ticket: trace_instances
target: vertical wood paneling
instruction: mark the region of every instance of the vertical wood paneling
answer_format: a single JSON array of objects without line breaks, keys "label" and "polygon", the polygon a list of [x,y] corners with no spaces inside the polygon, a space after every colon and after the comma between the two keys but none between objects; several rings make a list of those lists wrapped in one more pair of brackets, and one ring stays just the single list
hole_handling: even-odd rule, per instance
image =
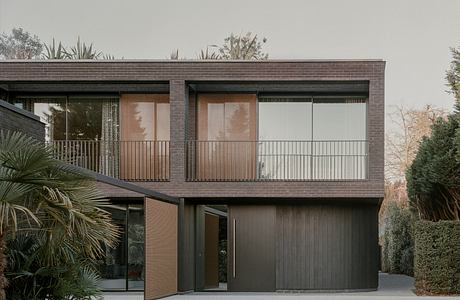
[{"label": "vertical wood paneling", "polygon": [[145,299],[155,299],[177,293],[177,223],[178,209],[176,205],[167,203],[152,199],[146,198],[145,203],[145,259]]},{"label": "vertical wood paneling", "polygon": [[378,278],[377,211],[377,206],[366,205],[278,205],[276,215],[277,233],[276,254],[276,290],[348,290],[371,289],[377,288]]}]

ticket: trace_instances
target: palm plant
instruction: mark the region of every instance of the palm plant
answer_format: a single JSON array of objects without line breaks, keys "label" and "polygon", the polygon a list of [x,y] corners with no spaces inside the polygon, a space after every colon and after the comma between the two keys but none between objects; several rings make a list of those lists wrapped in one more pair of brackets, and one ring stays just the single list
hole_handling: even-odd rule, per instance
[{"label": "palm plant", "polygon": [[69,54],[60,41],[58,45],[56,48],[55,40],[53,37],[52,43],[48,45],[44,44],[44,46],[46,53],[42,53],[43,58],[48,59],[65,59],[69,58]]},{"label": "palm plant", "polygon": [[216,45],[211,45],[211,46],[207,46],[205,50],[202,49],[198,55],[198,59],[205,60],[215,60],[220,59],[220,58],[219,54],[213,51],[209,51],[209,49],[210,47],[214,48],[219,46]]},{"label": "palm plant", "polygon": [[88,45],[85,43],[80,41],[80,37],[78,37],[77,42],[75,46],[70,48],[70,53],[68,53],[69,57],[72,59],[96,59],[100,58],[103,54],[93,49],[93,44]]},{"label": "palm plant", "polygon": [[4,290],[7,284],[4,274],[6,261],[5,256],[5,242],[8,236],[14,239],[18,234],[28,233],[34,235],[40,245],[37,258],[40,266],[51,268],[71,264],[80,259],[90,262],[103,255],[105,247],[114,247],[118,234],[118,230],[111,222],[110,214],[103,209],[108,203],[98,192],[92,179],[71,167],[53,158],[52,149],[33,139],[17,132],[1,131],[0,136],[0,299],[4,299]]}]

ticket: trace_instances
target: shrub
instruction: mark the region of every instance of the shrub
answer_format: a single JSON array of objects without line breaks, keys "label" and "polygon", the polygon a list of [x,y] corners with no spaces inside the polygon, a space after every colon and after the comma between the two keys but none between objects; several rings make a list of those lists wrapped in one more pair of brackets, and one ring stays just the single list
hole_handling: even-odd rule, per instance
[{"label": "shrub", "polygon": [[460,294],[460,221],[441,221],[437,222],[425,221],[420,221],[416,223],[415,238],[415,257],[414,262],[415,284],[418,294]]},{"label": "shrub", "polygon": [[417,209],[422,219],[434,221],[443,220],[460,220],[460,126],[459,119],[460,115],[451,115],[447,121],[439,119],[432,125],[432,135],[428,138],[424,138],[420,145],[417,155],[406,174],[408,194],[411,205]]},{"label": "shrub", "polygon": [[385,214],[385,229],[383,238],[384,242],[382,248],[382,270],[389,273],[404,274],[411,276],[413,275],[413,259],[414,243],[413,234],[414,228],[413,224],[415,219],[412,212],[409,208],[402,208],[393,202],[387,208]]}]

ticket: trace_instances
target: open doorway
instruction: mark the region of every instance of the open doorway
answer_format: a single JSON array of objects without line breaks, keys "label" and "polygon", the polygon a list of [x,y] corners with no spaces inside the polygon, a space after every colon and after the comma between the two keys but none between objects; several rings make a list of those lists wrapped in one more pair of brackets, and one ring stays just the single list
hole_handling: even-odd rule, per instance
[{"label": "open doorway", "polygon": [[211,205],[205,207],[204,246],[204,273],[205,291],[227,291],[227,262],[228,258],[227,239],[227,206],[223,205]]}]

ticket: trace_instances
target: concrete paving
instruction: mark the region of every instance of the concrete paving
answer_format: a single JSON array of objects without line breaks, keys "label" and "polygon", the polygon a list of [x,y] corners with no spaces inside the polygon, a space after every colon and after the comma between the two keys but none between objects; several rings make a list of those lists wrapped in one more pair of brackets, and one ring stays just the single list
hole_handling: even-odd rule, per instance
[{"label": "concrete paving", "polygon": [[[379,276],[379,288],[377,291],[354,293],[238,293],[216,292],[205,292],[193,293],[182,295],[178,295],[162,298],[166,300],[210,300],[214,299],[225,300],[303,300],[352,300],[356,299],[385,300],[394,300],[398,299],[405,300],[420,299],[424,300],[445,299],[454,299],[459,300],[460,297],[418,297],[413,292],[414,286],[414,282],[413,278],[403,275],[396,275],[381,273]],[[108,293],[104,295],[106,300],[143,300],[143,293],[132,294],[128,293]]]}]

